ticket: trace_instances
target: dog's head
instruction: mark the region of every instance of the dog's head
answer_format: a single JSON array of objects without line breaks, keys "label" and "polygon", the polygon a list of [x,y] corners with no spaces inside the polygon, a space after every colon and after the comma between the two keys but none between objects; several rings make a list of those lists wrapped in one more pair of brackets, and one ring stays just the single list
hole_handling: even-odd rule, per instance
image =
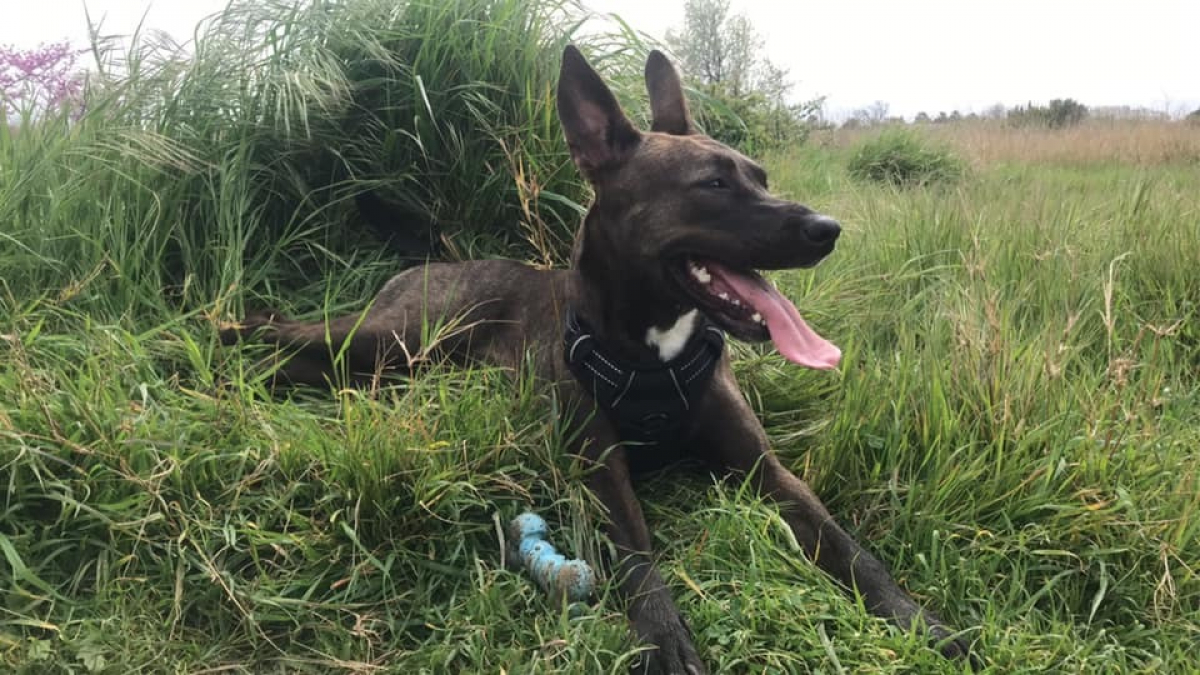
[{"label": "dog's head", "polygon": [[771,339],[787,359],[812,368],[833,368],[841,356],[837,348],[809,329],[793,305],[755,271],[813,266],[832,251],[841,229],[835,221],[800,204],[776,198],[769,194],[765,169],[741,153],[696,131],[676,70],[660,52],[650,52],[645,72],[653,116],[652,131],[639,132],[624,114],[614,96],[576,48],[568,47],[564,54],[557,97],[558,110],[575,164],[594,187],[596,196],[577,247],[575,264],[587,275],[589,266],[620,266],[620,274],[637,274],[636,281],[648,294],[665,295],[680,309],[698,308],[718,326],[747,342]]}]

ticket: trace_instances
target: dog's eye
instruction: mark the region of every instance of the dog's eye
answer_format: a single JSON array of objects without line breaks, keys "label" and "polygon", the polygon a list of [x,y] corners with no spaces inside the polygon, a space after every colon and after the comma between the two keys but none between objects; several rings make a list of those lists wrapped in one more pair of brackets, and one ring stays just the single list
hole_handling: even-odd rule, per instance
[{"label": "dog's eye", "polygon": [[713,179],[707,180],[702,183],[703,187],[711,189],[719,189],[721,190],[729,188],[729,184],[724,180],[720,178],[715,178]]}]

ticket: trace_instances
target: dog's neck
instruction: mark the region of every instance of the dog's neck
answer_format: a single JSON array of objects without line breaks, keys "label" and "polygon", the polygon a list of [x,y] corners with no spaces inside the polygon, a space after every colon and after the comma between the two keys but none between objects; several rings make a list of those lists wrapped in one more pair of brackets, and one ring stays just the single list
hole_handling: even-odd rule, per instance
[{"label": "dog's neck", "polygon": [[592,282],[583,274],[576,274],[573,308],[592,328],[598,340],[626,357],[636,361],[668,361],[678,356],[695,333],[700,323],[698,310],[669,301],[660,303],[661,298],[653,291],[637,285],[623,285],[628,292],[614,292],[613,286],[599,286]]},{"label": "dog's neck", "polygon": [[574,311],[591,326],[599,341],[628,358],[639,361],[669,361],[682,351],[701,324],[698,309],[681,303],[664,291],[659,280],[649,278],[621,260],[612,260],[583,244],[577,251],[574,268],[572,302]]}]

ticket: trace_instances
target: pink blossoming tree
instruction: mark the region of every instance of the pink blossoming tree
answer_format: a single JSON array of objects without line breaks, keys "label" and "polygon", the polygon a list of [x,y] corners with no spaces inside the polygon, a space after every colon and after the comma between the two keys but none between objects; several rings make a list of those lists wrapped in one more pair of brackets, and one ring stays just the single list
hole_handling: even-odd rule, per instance
[{"label": "pink blossoming tree", "polygon": [[77,115],[81,110],[81,99],[83,88],[83,79],[76,65],[82,50],[73,49],[66,40],[26,50],[0,44],[0,106],[11,121],[25,114],[34,114],[64,106],[72,106]]}]

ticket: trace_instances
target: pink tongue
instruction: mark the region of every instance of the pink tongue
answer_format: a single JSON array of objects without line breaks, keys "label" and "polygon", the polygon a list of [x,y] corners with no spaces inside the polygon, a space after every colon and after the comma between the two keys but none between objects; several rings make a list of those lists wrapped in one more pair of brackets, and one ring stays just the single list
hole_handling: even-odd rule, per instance
[{"label": "pink tongue", "polygon": [[759,312],[766,321],[771,337],[778,351],[788,360],[799,365],[815,369],[834,369],[842,358],[840,349],[819,335],[808,326],[792,303],[769,284],[760,278],[747,277],[707,262],[708,270],[732,288],[736,295]]}]

